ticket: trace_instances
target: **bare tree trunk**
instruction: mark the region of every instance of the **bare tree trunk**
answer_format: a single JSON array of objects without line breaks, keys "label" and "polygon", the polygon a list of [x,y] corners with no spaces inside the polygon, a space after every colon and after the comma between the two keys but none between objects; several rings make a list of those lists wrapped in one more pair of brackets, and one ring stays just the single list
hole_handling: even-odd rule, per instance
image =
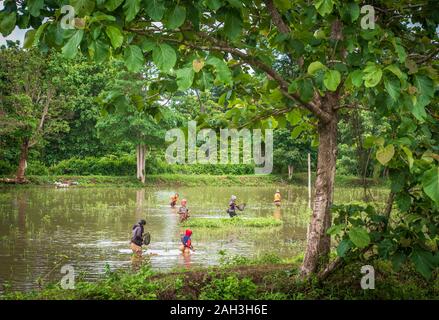
[{"label": "bare tree trunk", "polygon": [[304,260],[302,267],[302,275],[306,276],[317,271],[328,262],[330,249],[330,236],[326,234],[326,230],[330,227],[332,220],[330,209],[333,199],[333,194],[336,166],[337,144],[337,124],[338,120],[334,107],[338,102],[337,96],[326,95],[323,100],[322,106],[332,117],[331,121],[327,122],[320,121],[318,125],[319,143],[317,169],[317,175],[315,185],[315,195],[311,220],[308,230],[307,241],[307,247]]},{"label": "bare tree trunk", "polygon": [[292,179],[294,167],[292,165],[288,165],[288,179],[290,180]]},{"label": "bare tree trunk", "polygon": [[136,164],[137,162],[137,179],[138,179],[143,183],[145,183],[145,160],[146,146],[143,144],[138,144],[136,147],[136,151],[137,159]]},{"label": "bare tree trunk", "polygon": [[27,166],[27,162],[29,150],[29,140],[25,139],[21,146],[19,162],[18,168],[16,174],[16,181],[22,184],[25,180],[25,171]]}]

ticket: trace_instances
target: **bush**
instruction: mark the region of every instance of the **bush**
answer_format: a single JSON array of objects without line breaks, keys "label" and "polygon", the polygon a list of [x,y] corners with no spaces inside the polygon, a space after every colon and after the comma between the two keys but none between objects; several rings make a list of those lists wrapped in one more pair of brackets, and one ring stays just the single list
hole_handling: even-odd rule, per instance
[{"label": "bush", "polygon": [[198,299],[203,300],[230,300],[245,299],[249,300],[256,299],[257,295],[256,296],[257,287],[255,283],[249,278],[240,279],[235,275],[231,275],[224,278],[218,278],[214,279],[207,285],[203,288]]},{"label": "bush", "polygon": [[2,160],[0,160],[0,175],[8,175],[14,172],[15,168],[15,167],[10,164],[9,162]]},{"label": "bush", "polygon": [[28,166],[26,170],[26,175],[37,175],[41,176],[50,174],[49,173],[49,170],[44,164],[39,161],[30,161],[29,163],[28,161]]},{"label": "bush", "polygon": [[136,160],[134,155],[123,155],[121,156],[109,155],[101,158],[91,157],[87,157],[83,159],[75,158],[64,160],[60,162],[51,168],[51,173],[59,175],[67,174],[80,175],[110,175],[121,176],[134,175],[136,171]]}]

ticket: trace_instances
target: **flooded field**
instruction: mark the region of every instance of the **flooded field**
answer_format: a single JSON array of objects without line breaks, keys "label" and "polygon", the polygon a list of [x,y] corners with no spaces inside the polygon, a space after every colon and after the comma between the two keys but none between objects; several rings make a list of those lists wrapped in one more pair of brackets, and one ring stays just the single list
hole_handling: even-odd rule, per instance
[{"label": "flooded field", "polygon": [[[76,273],[86,279],[95,279],[104,273],[107,264],[112,270],[119,268],[132,268],[132,257],[129,245],[132,227],[141,217],[147,220],[145,230],[150,232],[152,237],[151,244],[143,250],[145,256],[149,254],[149,262],[155,270],[168,270],[173,268],[212,265],[218,264],[221,256],[218,251],[250,257],[254,257],[269,253],[282,257],[288,257],[304,250],[307,225],[310,212],[307,208],[307,189],[296,187],[280,188],[283,198],[281,208],[273,206],[274,187],[183,187],[175,189],[167,188],[149,188],[137,190],[132,188],[80,188],[58,189],[46,187],[0,188],[0,284],[10,286],[16,290],[27,290],[38,287],[38,282],[57,281],[62,277],[60,270],[62,265],[69,264],[74,267]],[[282,226],[257,228],[192,228],[194,233],[192,239],[196,251],[185,258],[178,249],[180,237],[184,230],[179,224],[176,210],[169,207],[169,197],[176,191],[180,193],[180,199],[187,198],[192,217],[214,219],[227,217],[226,209],[230,195],[235,194],[239,201],[248,204],[241,216],[245,218],[258,217],[272,217],[283,221]],[[335,202],[361,200],[363,193],[361,189],[341,189],[336,189]],[[373,194],[376,199],[385,197],[377,189]]]}]

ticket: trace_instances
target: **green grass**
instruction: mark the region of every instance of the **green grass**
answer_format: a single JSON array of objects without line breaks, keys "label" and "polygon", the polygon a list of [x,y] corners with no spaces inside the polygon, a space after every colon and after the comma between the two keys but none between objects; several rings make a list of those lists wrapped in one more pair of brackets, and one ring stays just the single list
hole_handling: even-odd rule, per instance
[{"label": "green grass", "polygon": [[284,223],[282,221],[270,217],[266,218],[243,218],[236,217],[232,218],[191,218],[184,222],[181,226],[188,227],[211,228],[243,227],[261,228],[264,227],[277,227],[282,225]]},{"label": "green grass", "polygon": [[[174,174],[147,175],[145,185],[137,180],[135,176],[101,176],[97,175],[91,176],[65,175],[35,176],[28,176],[29,185],[52,185],[56,181],[75,181],[79,183],[79,187],[107,187],[111,186],[118,187],[168,186],[253,186],[288,185],[307,186],[307,174],[299,172],[294,174],[290,181],[286,176],[276,174],[266,175],[196,175]],[[336,175],[336,187],[361,187],[362,179],[354,176],[344,176]],[[386,186],[386,182],[381,180],[366,179],[369,187]],[[313,184],[316,178],[313,173],[312,178]]]},{"label": "green grass", "polygon": [[391,262],[379,260],[368,261],[375,269],[375,290],[361,290],[360,282],[362,277],[361,267],[365,262],[355,262],[338,269],[323,282],[319,282],[312,278],[308,281],[302,281],[299,275],[300,258],[286,264],[284,260],[271,256],[259,258],[255,261],[245,258],[232,257],[220,266],[207,268],[193,268],[189,270],[163,273],[153,272],[147,263],[138,272],[126,271],[107,271],[99,281],[89,282],[78,277],[74,290],[63,290],[58,283],[52,283],[38,290],[27,292],[15,292],[8,289],[0,296],[0,300],[14,300],[37,299],[49,300],[62,299],[145,299],[216,299],[220,300],[239,299],[270,299],[279,300],[338,299],[439,299],[439,274],[435,273],[431,279],[427,281],[414,271],[410,264],[405,264],[399,272],[392,271]]}]

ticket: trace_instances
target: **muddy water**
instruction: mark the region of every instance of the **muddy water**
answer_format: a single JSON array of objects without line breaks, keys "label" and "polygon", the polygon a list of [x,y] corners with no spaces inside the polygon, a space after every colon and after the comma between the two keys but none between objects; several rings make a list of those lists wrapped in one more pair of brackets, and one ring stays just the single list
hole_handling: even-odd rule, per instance
[{"label": "muddy water", "polygon": [[[196,266],[219,264],[219,251],[224,249],[227,253],[251,257],[272,253],[282,257],[288,257],[303,251],[309,214],[307,207],[307,189],[292,187],[280,189],[283,197],[282,206],[277,209],[273,204],[274,189],[265,187],[191,187],[154,189],[112,188],[75,188],[63,189],[33,187],[29,188],[0,188],[0,291],[6,285],[18,290],[26,290],[37,287],[37,282],[42,279],[46,282],[61,279],[60,266],[70,263],[75,269],[75,274],[87,279],[95,279],[103,274],[107,264],[111,269],[122,268],[132,268],[132,257],[129,245],[132,225],[142,217],[147,221],[146,229],[153,236],[150,244],[143,255],[151,254],[148,261],[154,269],[189,268]],[[179,192],[180,198],[187,198],[192,217],[220,218],[228,216],[225,212],[230,194],[238,195],[238,202],[247,202],[243,217],[273,217],[284,221],[283,226],[274,228],[202,229],[193,228],[193,241],[196,251],[188,257],[183,257],[178,250],[180,235],[184,230],[178,225],[178,213],[169,207],[169,197],[175,191]],[[338,189],[335,196],[336,201],[349,201],[362,199],[362,189]],[[375,197],[380,198],[380,192],[376,191]]]}]

